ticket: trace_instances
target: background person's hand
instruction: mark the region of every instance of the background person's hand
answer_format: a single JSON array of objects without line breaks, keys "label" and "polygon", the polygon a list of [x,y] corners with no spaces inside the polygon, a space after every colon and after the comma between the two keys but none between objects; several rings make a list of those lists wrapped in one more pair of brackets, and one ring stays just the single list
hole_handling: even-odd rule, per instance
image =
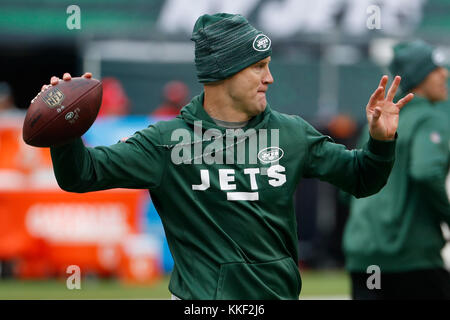
[{"label": "background person's hand", "polygon": [[410,93],[401,99],[396,103],[393,102],[395,95],[401,80],[400,76],[396,76],[388,91],[386,98],[385,95],[385,91],[388,80],[388,76],[384,75],[381,80],[379,86],[372,95],[366,107],[366,114],[369,126],[369,131],[372,138],[378,140],[393,140],[398,127],[399,115],[400,109],[414,98],[414,94]]}]

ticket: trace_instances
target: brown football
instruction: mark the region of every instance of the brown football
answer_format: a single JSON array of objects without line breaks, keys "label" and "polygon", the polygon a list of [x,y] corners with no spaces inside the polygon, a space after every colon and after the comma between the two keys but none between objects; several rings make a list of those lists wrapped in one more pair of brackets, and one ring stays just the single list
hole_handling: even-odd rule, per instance
[{"label": "brown football", "polygon": [[61,145],[66,143],[73,139],[80,137],[88,130],[95,120],[99,111],[102,99],[102,87],[101,82],[95,79],[88,79],[78,77],[67,81],[59,80],[58,85],[50,86],[44,91],[39,93],[31,102],[26,115],[23,126],[23,138],[26,143],[32,146],[41,147],[52,147]]}]

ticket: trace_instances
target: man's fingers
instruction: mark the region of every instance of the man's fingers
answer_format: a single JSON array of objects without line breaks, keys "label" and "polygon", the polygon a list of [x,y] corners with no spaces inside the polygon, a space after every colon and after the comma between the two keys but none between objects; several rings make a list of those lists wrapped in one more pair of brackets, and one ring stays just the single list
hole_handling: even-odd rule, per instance
[{"label": "man's fingers", "polygon": [[380,87],[384,88],[383,89],[382,94],[383,92],[383,99],[385,95],[385,91],[388,80],[388,76],[387,75],[383,75],[383,76],[380,81],[379,86]]},{"label": "man's fingers", "polygon": [[401,80],[401,78],[400,76],[396,76],[394,79],[393,83],[392,83],[390,88],[389,89],[386,99],[389,101],[393,101],[394,98],[399,85]]},{"label": "man's fingers", "polygon": [[396,105],[399,109],[400,109],[414,98],[414,94],[412,93],[410,93],[404,97],[397,102]]},{"label": "man's fingers", "polygon": [[[50,80],[50,85],[52,85],[54,86],[58,84],[60,79],[57,77],[56,76],[52,76]],[[64,73],[63,78],[64,81],[70,81],[72,77],[71,77],[70,73]],[[82,76],[89,79],[92,78],[92,73],[88,72]],[[41,91],[43,91],[47,89],[49,85],[43,85],[41,89]]]},{"label": "man's fingers", "polygon": [[380,98],[384,90],[381,86],[377,88],[370,98],[368,105],[371,106],[375,105],[376,101]]},{"label": "man's fingers", "polygon": [[[51,84],[53,85],[57,85],[59,81],[59,78],[55,76],[53,76],[50,81]],[[61,78],[65,81],[70,81],[72,78],[70,73],[64,73],[63,78]],[[83,75],[84,78],[88,78],[88,79],[92,78],[92,73],[88,72]]]},{"label": "man's fingers", "polygon": [[381,79],[378,87],[375,91],[370,98],[369,102],[369,106],[371,106],[375,105],[376,101],[384,98],[386,85],[388,81],[388,76],[384,75]]},{"label": "man's fingers", "polygon": [[[71,75],[69,74],[71,73],[65,73],[63,76],[63,80],[68,81],[72,79]],[[92,78],[92,73],[88,72],[85,73],[81,76],[88,79]]]},{"label": "man's fingers", "polygon": [[53,85],[57,85],[59,81],[59,78],[55,76],[53,76],[52,78],[51,76],[50,84]]},{"label": "man's fingers", "polygon": [[[43,85],[41,88],[41,92],[45,91],[50,86],[56,86],[59,82],[60,79],[58,77],[54,76],[52,76],[50,80],[50,85]],[[69,81],[71,80],[71,76],[70,73],[64,73],[63,78],[64,81]],[[83,74],[84,79],[85,78],[90,79],[92,78],[92,73],[88,72],[87,72]]]}]

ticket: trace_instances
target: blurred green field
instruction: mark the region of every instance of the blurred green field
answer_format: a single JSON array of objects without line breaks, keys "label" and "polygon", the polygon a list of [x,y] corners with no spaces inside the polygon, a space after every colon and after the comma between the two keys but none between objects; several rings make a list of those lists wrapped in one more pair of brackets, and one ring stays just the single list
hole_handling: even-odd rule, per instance
[{"label": "blurred green field", "polygon": [[[156,282],[151,286],[125,285],[116,280],[82,280],[80,290],[70,290],[66,288],[66,284],[64,280],[25,281],[15,280],[0,280],[0,300],[6,300],[24,299],[39,300],[54,299],[58,300],[63,299],[84,299],[88,300],[97,299],[105,300],[110,299],[145,299],[166,300],[171,298],[168,289],[169,276],[164,276],[162,279]],[[302,276],[303,286],[300,299],[348,299],[350,294],[349,279],[347,274],[343,271],[336,271],[303,271]]]}]

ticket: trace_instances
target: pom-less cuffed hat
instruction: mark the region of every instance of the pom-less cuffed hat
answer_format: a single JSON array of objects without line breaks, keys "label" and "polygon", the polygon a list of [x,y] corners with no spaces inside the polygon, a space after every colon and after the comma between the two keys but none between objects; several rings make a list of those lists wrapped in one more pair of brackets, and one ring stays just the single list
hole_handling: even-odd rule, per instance
[{"label": "pom-less cuffed hat", "polygon": [[206,83],[213,82],[225,79],[235,74],[245,68],[271,55],[271,40],[260,31],[251,26],[247,20],[241,15],[235,14],[220,13],[212,15],[205,14],[199,17],[194,26],[191,40],[195,41],[195,63],[197,72],[197,76],[200,83]]},{"label": "pom-less cuffed hat", "polygon": [[394,56],[392,61],[389,66],[390,71],[394,76],[399,74],[402,78],[400,85],[403,92],[407,92],[420,84],[425,79],[428,74],[437,68],[442,65],[443,56],[430,45],[421,40],[415,40],[417,41],[406,42],[402,42],[394,46]]}]

